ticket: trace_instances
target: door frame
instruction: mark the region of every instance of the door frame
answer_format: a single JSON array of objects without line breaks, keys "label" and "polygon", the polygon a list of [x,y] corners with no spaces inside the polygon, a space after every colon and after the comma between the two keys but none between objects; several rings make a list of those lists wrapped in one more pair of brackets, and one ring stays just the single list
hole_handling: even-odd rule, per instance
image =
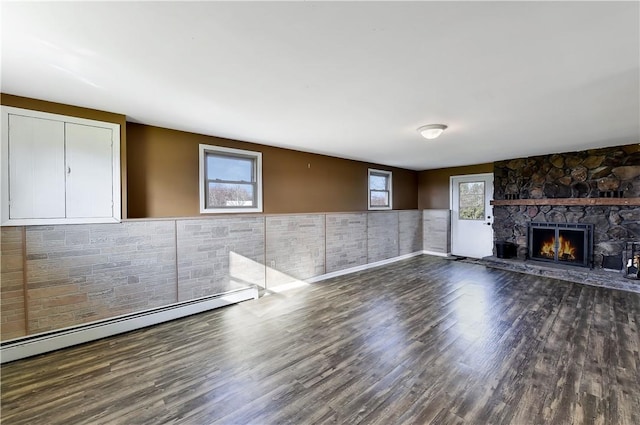
[{"label": "door frame", "polygon": [[[493,183],[494,175],[491,171],[488,173],[480,173],[457,175],[451,175],[449,179],[449,195],[450,225],[451,229],[449,237],[450,247],[449,251],[453,255],[454,248],[453,221],[454,220],[453,213],[454,208],[453,202],[454,198],[453,194],[454,186],[454,179],[459,178],[481,178],[483,179],[490,176]],[[488,215],[486,210],[484,214],[490,216],[490,218],[485,220],[490,220],[491,226],[491,246],[493,250],[494,238],[493,223],[494,219],[493,210],[493,206],[488,203],[489,211]],[[490,199],[493,199],[493,184],[491,187],[491,194]],[[485,196],[485,202],[486,200],[486,195]]]}]

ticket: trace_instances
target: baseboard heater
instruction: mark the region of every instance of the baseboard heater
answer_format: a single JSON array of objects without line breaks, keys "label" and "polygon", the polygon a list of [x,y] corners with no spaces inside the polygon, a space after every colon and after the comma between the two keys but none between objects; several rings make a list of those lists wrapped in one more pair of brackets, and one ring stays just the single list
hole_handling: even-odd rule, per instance
[{"label": "baseboard heater", "polygon": [[166,306],[86,324],[7,341],[0,344],[0,363],[4,363],[107,337],[157,324],[247,300],[258,298],[258,287],[250,287],[212,296]]}]

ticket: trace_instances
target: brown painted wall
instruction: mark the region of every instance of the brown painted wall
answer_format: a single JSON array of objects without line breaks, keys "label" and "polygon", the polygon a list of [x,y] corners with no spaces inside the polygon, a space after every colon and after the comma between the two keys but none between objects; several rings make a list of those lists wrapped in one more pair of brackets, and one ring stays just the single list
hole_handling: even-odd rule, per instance
[{"label": "brown painted wall", "polygon": [[472,174],[489,173],[493,173],[493,163],[480,164],[467,166],[446,168],[421,171],[419,174],[418,209],[450,209],[450,190],[449,186],[450,182],[450,176]]},{"label": "brown painted wall", "polygon": [[126,166],[127,154],[126,121],[125,115],[102,111],[57,103],[29,98],[2,93],[0,93],[0,104],[7,106],[15,107],[81,118],[118,124],[120,125],[121,155],[121,173],[122,217],[127,218],[127,198],[126,194],[127,182]]},{"label": "brown painted wall", "polygon": [[128,217],[136,218],[199,216],[198,145],[201,143],[263,152],[263,213],[292,213],[367,211],[367,167],[393,171],[393,209],[416,209],[418,205],[418,172],[297,151],[132,123],[127,123],[128,147]]}]

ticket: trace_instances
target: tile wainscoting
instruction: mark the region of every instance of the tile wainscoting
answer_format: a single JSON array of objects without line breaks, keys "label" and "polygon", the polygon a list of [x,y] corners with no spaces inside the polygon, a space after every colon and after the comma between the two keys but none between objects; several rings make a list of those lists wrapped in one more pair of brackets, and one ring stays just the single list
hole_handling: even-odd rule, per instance
[{"label": "tile wainscoting", "polygon": [[2,303],[0,332],[3,341],[35,335],[162,307],[249,287],[256,287],[269,291],[292,282],[321,279],[323,275],[352,269],[422,251],[424,237],[422,222],[423,212],[415,210],[385,212],[226,216],[186,219],[134,220],[113,224],[1,227],[1,289]]},{"label": "tile wainscoting", "polygon": [[444,256],[450,255],[451,247],[450,243],[451,225],[451,217],[450,210],[446,209],[430,209],[428,210],[423,210],[423,249],[425,253],[433,255]]}]

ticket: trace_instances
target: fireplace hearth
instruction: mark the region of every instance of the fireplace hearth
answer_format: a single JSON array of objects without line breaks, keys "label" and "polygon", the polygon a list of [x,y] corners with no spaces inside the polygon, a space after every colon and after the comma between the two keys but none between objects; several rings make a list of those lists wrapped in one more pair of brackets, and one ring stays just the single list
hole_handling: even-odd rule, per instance
[{"label": "fireplace hearth", "polygon": [[528,259],[538,261],[592,268],[593,264],[592,254],[593,242],[593,224],[552,223],[530,222],[528,228]]}]

